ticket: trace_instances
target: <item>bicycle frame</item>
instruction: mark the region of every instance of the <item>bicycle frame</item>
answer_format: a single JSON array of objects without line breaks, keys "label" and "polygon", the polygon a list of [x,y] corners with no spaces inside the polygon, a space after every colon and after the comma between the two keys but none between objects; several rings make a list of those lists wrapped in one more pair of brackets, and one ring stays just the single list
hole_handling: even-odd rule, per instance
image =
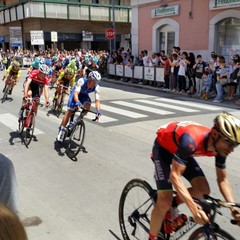
[{"label": "bicycle frame", "polygon": [[32,113],[34,112],[36,113],[37,106],[39,102],[40,99],[37,97],[33,98],[28,98],[26,105],[24,107],[25,109],[29,109],[29,110],[26,120],[24,122],[24,127],[27,128],[30,126],[31,122]]}]

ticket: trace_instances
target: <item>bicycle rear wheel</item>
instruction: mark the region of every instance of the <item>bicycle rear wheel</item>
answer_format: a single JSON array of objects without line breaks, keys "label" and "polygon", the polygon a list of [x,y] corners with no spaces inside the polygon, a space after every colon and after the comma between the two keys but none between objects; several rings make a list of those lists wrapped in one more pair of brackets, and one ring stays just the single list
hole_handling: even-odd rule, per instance
[{"label": "bicycle rear wheel", "polygon": [[29,145],[33,137],[35,125],[35,113],[33,112],[31,116],[31,122],[27,128],[25,128],[25,132],[23,132],[24,136],[23,135],[23,140],[26,147],[28,148]]},{"label": "bicycle rear wheel", "polygon": [[200,227],[193,232],[189,238],[189,240],[207,240],[205,239],[214,240],[237,240],[234,238],[229,234],[223,230],[219,228],[214,231],[214,233],[210,233],[210,238],[207,238],[204,227]]},{"label": "bicycle rear wheel", "polygon": [[127,183],[123,190],[120,198],[119,209],[119,222],[122,235],[124,240],[148,239],[149,226],[150,222],[150,215],[153,207],[155,192],[152,188],[146,181],[139,179],[134,179]]},{"label": "bicycle rear wheel", "polygon": [[72,158],[76,157],[79,152],[82,148],[83,142],[84,142],[85,134],[85,123],[82,121],[78,122],[72,127],[71,133],[69,138],[68,147],[66,151],[69,157]]}]

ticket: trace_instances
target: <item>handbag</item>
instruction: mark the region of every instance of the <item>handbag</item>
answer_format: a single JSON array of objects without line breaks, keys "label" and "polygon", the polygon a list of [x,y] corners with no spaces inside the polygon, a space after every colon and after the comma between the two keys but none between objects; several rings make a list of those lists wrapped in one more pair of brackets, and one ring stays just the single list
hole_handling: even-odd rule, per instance
[{"label": "handbag", "polygon": [[226,78],[220,78],[219,81],[220,85],[222,85],[222,86],[227,84],[228,83],[228,79]]}]

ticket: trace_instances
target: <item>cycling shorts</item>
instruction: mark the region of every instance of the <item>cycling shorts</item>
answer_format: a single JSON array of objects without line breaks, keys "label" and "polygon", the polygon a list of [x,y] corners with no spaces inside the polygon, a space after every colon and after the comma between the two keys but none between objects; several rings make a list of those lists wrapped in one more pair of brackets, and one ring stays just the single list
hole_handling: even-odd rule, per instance
[{"label": "cycling shorts", "polygon": [[39,97],[40,99],[41,91],[43,85],[33,81],[32,80],[29,86],[29,90],[33,91],[32,92],[32,96],[33,98],[35,97]]},{"label": "cycling shorts", "polygon": [[[79,93],[78,98],[82,105],[84,105],[84,103],[90,103],[91,105],[91,99],[89,95],[87,94],[80,94]],[[67,104],[68,109],[73,111],[75,107],[75,103],[76,103],[74,100],[74,95],[72,92],[71,94],[68,101],[68,106]]]},{"label": "cycling shorts", "polygon": [[[160,145],[156,139],[154,143],[152,154],[152,159],[154,163],[155,167],[155,174],[154,176],[158,190],[172,190],[172,184],[169,177],[170,177],[171,166],[173,157],[173,154],[171,153]],[[189,181],[189,182],[196,177],[205,177],[205,176],[202,170],[197,162],[194,157],[189,157],[188,161],[187,162],[186,168],[183,174],[183,177]]]}]

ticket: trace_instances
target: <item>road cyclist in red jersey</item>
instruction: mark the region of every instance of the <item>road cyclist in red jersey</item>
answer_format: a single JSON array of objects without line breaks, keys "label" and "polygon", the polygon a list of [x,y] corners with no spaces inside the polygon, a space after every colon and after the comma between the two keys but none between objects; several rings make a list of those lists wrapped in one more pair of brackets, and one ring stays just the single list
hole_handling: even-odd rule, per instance
[{"label": "road cyclist in red jersey", "polygon": [[[172,122],[162,126],[158,129],[156,139],[153,146],[152,157],[155,167],[155,179],[158,191],[157,196],[157,200],[152,211],[150,223],[149,240],[157,240],[162,224],[168,213],[173,208],[184,202],[190,210],[193,216],[194,221],[200,224],[210,223],[208,217],[203,210],[199,209],[193,198],[203,199],[204,195],[210,193],[210,187],[204,173],[197,162],[194,157],[199,156],[214,156],[218,187],[225,200],[231,202],[235,202],[231,186],[227,177],[226,162],[227,157],[240,143],[240,120],[231,114],[224,112],[214,118],[214,124],[212,128],[208,128],[197,123],[189,121]],[[231,212],[240,227],[240,213],[233,207],[231,207]],[[190,182],[191,188],[186,187],[182,177],[186,178]],[[177,193],[176,197],[173,198],[173,185]]]},{"label": "road cyclist in red jersey", "polygon": [[[33,70],[30,72],[28,77],[25,83],[24,84],[24,96],[21,109],[20,108],[19,115],[19,121],[21,120],[23,116],[22,116],[24,109],[24,105],[26,104],[26,100],[29,98],[40,98],[40,97],[44,92],[46,106],[50,105],[49,104],[49,100],[48,87],[49,81],[48,77],[50,70],[50,69],[47,65],[43,64],[41,64],[39,68],[40,69]],[[37,110],[36,108],[36,112],[37,114]]]}]

